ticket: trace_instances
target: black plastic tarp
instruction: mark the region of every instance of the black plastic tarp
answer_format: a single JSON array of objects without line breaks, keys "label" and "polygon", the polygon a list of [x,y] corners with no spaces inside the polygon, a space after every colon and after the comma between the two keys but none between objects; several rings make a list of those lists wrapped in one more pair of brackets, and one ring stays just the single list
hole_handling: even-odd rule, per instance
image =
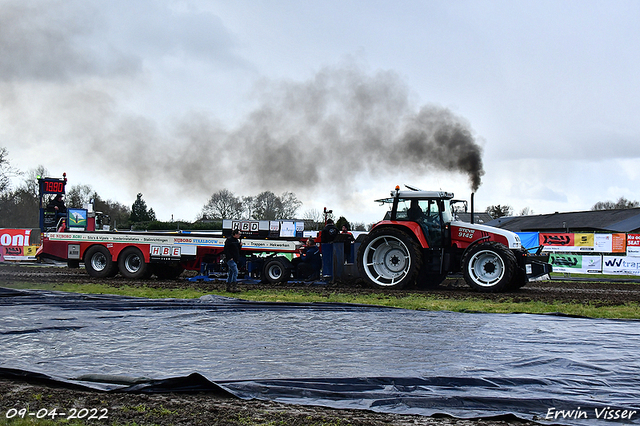
[{"label": "black plastic tarp", "polygon": [[447,414],[461,419],[513,415],[523,419],[572,424],[590,424],[612,410],[635,410],[630,423],[640,423],[639,321],[607,320],[547,315],[509,314],[483,314],[417,311],[358,305],[323,303],[294,304],[252,302],[209,295],[195,300],[149,299],[104,295],[87,295],[40,291],[20,291],[0,289],[0,375],[7,377],[33,377],[108,391],[127,392],[150,392],[223,390],[245,399],[254,398],[293,403],[422,415]]}]

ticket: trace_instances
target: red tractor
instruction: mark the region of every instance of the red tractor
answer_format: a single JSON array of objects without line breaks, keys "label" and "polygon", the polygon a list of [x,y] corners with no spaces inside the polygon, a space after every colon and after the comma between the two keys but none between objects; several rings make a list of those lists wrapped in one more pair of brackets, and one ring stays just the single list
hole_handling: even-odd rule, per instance
[{"label": "red tractor", "polygon": [[487,226],[456,221],[452,207],[453,194],[439,191],[424,191],[412,189],[401,192],[397,186],[389,198],[377,201],[390,204],[391,208],[382,221],[376,224],[361,243],[358,251],[357,262],[360,276],[373,287],[400,289],[415,285],[420,288],[432,288],[438,286],[449,273],[462,272],[466,283],[474,289],[483,292],[497,292],[513,290],[523,287],[529,280],[551,272],[551,266],[537,257],[531,256],[522,246],[518,235],[509,231]]}]

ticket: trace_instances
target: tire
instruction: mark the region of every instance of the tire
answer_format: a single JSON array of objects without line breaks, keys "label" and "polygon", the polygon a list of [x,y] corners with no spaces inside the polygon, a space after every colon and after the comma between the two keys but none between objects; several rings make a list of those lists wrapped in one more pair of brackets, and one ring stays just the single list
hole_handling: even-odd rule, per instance
[{"label": "tire", "polygon": [[152,265],[153,274],[155,274],[158,279],[165,280],[171,280],[175,279],[184,271],[184,267],[180,265],[176,265],[156,263]]},{"label": "tire", "polygon": [[514,254],[505,246],[496,242],[490,241],[472,246],[463,257],[463,271],[465,280],[470,287],[481,292],[499,292],[507,289],[509,284],[514,276],[516,268],[516,259]]},{"label": "tire", "polygon": [[291,274],[291,270],[287,264],[283,260],[278,258],[274,258],[265,262],[262,275],[264,280],[269,283],[273,284],[278,283],[285,283],[288,281]]},{"label": "tire", "polygon": [[517,290],[523,287],[528,284],[528,280],[525,271],[519,268],[516,268],[513,277],[511,281],[508,285],[508,290]]},{"label": "tire", "polygon": [[131,279],[146,279],[150,277],[152,272],[150,265],[146,263],[141,251],[135,247],[128,247],[123,250],[118,257],[118,268],[122,276]]},{"label": "tire", "polygon": [[360,275],[372,288],[401,289],[415,284],[422,265],[422,251],[416,240],[402,230],[393,228],[380,228],[369,233],[358,250],[358,266]]},{"label": "tire", "polygon": [[86,252],[84,258],[85,269],[90,276],[97,278],[105,278],[115,276],[117,273],[117,266],[113,260],[111,254],[107,248],[98,245],[90,247]]}]

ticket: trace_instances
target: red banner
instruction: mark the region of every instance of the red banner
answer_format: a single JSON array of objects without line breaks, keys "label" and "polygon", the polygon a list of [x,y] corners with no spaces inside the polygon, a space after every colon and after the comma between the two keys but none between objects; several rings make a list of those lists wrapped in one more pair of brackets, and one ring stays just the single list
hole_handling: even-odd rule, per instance
[{"label": "red banner", "polygon": [[22,247],[30,245],[30,239],[31,229],[16,229],[0,228],[0,245],[4,247]]},{"label": "red banner", "polygon": [[574,235],[573,233],[539,233],[539,244],[544,246],[553,247],[571,247],[575,246]]},{"label": "red banner", "polygon": [[631,246],[632,247],[636,246],[640,246],[640,234],[627,234],[627,246]]},{"label": "red banner", "polygon": [[30,239],[31,229],[16,229],[0,228],[0,261],[23,260],[27,260],[30,258],[35,258],[35,246],[30,247]]}]

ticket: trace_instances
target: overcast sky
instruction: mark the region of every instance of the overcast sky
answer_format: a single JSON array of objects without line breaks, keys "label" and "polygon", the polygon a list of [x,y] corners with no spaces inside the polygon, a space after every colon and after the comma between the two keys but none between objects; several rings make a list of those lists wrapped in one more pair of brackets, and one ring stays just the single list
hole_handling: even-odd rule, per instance
[{"label": "overcast sky", "polygon": [[299,212],[327,207],[351,221],[369,223],[380,219],[384,210],[372,201],[386,196],[396,184],[454,192],[457,198],[467,198],[475,185],[477,209],[496,204],[512,206],[516,213],[528,206],[536,214],[590,209],[597,201],[640,198],[640,1],[369,1],[329,0],[313,2],[292,1],[32,0],[0,0],[0,147],[7,147],[12,166],[26,172],[42,164],[54,177],[66,172],[70,185],[89,184],[103,197],[131,205],[139,191],[161,220],[177,219],[194,220],[212,193],[224,188],[244,197],[268,190],[278,194],[292,190],[304,204]]}]

